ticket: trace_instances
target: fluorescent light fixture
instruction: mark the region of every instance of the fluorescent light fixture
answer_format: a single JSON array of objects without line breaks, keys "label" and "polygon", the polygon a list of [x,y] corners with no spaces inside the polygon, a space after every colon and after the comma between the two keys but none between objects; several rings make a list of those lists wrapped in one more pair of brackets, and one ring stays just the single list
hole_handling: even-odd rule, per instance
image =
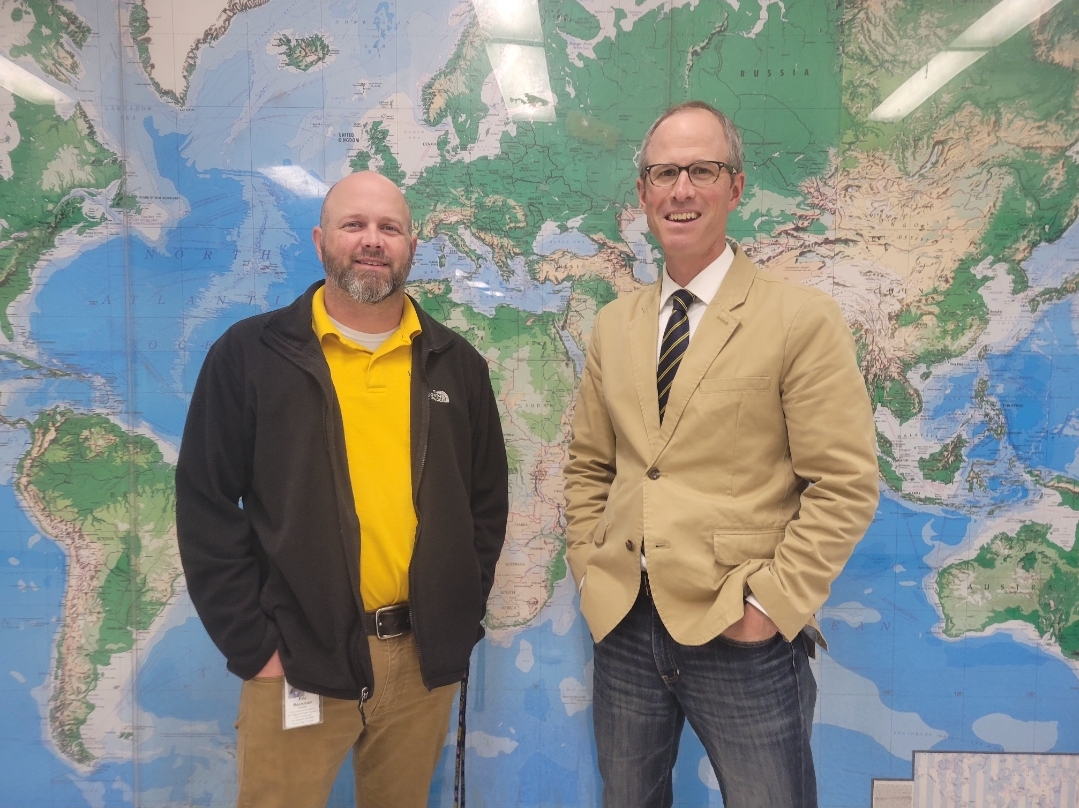
[{"label": "fluorescent light fixture", "polygon": [[990,48],[1002,43],[1049,11],[1062,0],[1003,0],[974,23],[951,44],[950,48],[967,48],[971,49]]},{"label": "fluorescent light fixture", "polygon": [[45,81],[0,55],[0,86],[32,103],[43,105],[50,104],[56,108],[57,112],[63,115],[70,113],[76,103],[74,99]]},{"label": "fluorescent light fixture", "polygon": [[300,197],[311,198],[323,198],[331,188],[301,167],[293,165],[275,166],[260,168],[259,172],[277,184]]},{"label": "fluorescent light fixture", "polygon": [[555,120],[555,97],[551,88],[545,55],[543,47],[502,43],[490,43],[485,47],[494,70],[494,74],[511,120],[538,121],[551,122]]},{"label": "fluorescent light fixture", "polygon": [[869,120],[885,122],[899,121],[923,103],[954,77],[984,56],[988,49],[999,45],[1055,7],[1062,0],[1002,0],[953,41],[949,50],[940,52],[870,113]]},{"label": "fluorescent light fixture", "polygon": [[537,0],[472,0],[477,18],[486,35],[492,39],[509,40],[520,42],[543,43],[542,29]]},{"label": "fluorescent light fixture", "polygon": [[985,55],[985,50],[945,51],[937,54],[925,66],[906,81],[869,115],[869,120],[885,122],[899,121],[923,103],[954,77]]}]

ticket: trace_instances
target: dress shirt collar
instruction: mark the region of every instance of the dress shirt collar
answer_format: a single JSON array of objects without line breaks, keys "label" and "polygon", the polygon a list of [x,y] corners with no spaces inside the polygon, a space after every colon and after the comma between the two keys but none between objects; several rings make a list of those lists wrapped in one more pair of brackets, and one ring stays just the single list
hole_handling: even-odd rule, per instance
[{"label": "dress shirt collar", "polygon": [[[684,287],[706,306],[710,304],[717,293],[724,278],[734,259],[734,252],[728,243],[724,251],[710,264],[700,272]],[[661,310],[674,292],[681,288],[668,274],[666,268],[663,270],[659,302]]]}]

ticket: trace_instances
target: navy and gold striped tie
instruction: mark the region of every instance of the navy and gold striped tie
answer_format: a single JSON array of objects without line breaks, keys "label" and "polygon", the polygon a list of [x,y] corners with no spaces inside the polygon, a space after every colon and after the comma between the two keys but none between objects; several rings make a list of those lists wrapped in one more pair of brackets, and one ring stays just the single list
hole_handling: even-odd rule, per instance
[{"label": "navy and gold striped tie", "polygon": [[660,422],[662,422],[669,395],[678,367],[688,345],[690,333],[688,315],[688,309],[694,298],[692,293],[684,289],[679,289],[672,296],[673,309],[664,332],[657,368],[657,382]]}]

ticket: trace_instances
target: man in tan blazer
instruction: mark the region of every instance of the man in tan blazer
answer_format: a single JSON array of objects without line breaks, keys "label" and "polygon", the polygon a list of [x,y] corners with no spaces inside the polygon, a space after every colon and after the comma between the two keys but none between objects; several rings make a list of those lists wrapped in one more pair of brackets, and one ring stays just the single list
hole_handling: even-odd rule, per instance
[{"label": "man in tan blazer", "polygon": [[594,721],[605,807],[670,806],[672,774],[680,733],[687,717],[708,753],[728,808],[816,808],[816,785],[809,738],[817,689],[806,657],[822,639],[813,618],[874,515],[878,497],[874,424],[850,329],[830,296],[763,274],[726,236],[726,217],[740,202],[745,187],[741,139],[729,118],[705,103],[691,102],[672,108],[652,126],[641,149],[638,194],[652,233],[664,251],[665,269],[658,283],[610,303],[597,315],[576,405],[566,478],[568,560],[581,592],[581,608],[594,637]]}]

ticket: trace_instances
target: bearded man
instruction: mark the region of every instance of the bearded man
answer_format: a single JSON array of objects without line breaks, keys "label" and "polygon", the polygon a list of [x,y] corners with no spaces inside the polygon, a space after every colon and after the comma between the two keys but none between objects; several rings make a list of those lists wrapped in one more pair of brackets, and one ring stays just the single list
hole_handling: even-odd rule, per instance
[{"label": "bearded man", "polygon": [[298,808],[324,806],[343,760],[352,750],[357,803],[366,806],[426,806],[431,779],[444,745],[450,709],[477,642],[505,533],[508,509],[508,469],[504,442],[486,361],[466,341],[429,317],[403,290],[416,247],[408,204],[394,183],[376,173],[360,172],[340,181],[328,192],[312,237],[327,276],[289,306],[236,323],[211,347],[192,396],[176,474],[178,539],[190,596],[210,636],[242,683],[238,719],[239,806]]}]

